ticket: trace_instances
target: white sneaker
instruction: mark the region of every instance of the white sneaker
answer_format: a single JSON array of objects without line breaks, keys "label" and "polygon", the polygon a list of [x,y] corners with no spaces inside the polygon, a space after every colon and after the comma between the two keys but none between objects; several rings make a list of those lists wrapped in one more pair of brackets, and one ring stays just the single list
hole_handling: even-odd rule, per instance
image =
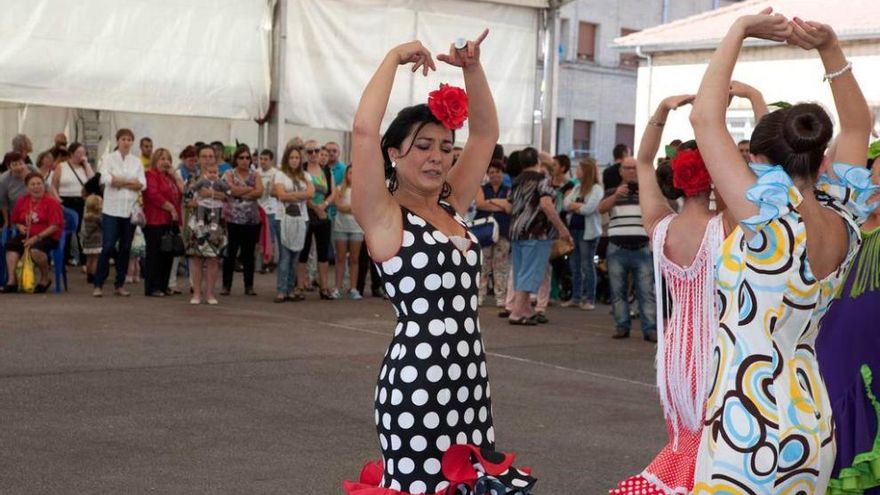
[{"label": "white sneaker", "polygon": [[330,297],[335,300],[341,299],[340,298],[340,294],[338,289],[334,289],[330,291]]},{"label": "white sneaker", "polygon": [[103,296],[103,292],[102,288],[95,288],[92,293],[93,297],[101,297]]},{"label": "white sneaker", "polygon": [[568,300],[560,301],[559,304],[559,306],[564,308],[569,307],[575,304],[575,303],[572,298]]},{"label": "white sneaker", "polygon": [[197,305],[201,304],[201,302],[200,298],[194,297],[190,299],[190,304],[193,305]]},{"label": "white sneaker", "polygon": [[590,311],[595,310],[595,305],[592,303],[588,302],[584,302],[579,305],[579,307],[583,310]]},{"label": "white sneaker", "polygon": [[350,300],[359,300],[363,299],[362,295],[355,289],[351,289],[348,295]]}]

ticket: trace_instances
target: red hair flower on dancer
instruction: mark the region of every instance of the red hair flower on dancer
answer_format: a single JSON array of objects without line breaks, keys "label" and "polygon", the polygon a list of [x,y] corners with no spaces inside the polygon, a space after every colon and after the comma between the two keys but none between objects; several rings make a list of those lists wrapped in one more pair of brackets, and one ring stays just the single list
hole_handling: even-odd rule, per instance
[{"label": "red hair flower on dancer", "polygon": [[429,93],[428,106],[432,113],[447,129],[454,130],[461,128],[468,116],[468,97],[465,91],[461,88],[445,84],[441,84],[439,89]]},{"label": "red hair flower on dancer", "polygon": [[680,150],[671,161],[671,165],[673,172],[673,184],[675,188],[682,190],[687,197],[691,197],[711,189],[711,178],[700,154],[699,150],[695,149]]}]

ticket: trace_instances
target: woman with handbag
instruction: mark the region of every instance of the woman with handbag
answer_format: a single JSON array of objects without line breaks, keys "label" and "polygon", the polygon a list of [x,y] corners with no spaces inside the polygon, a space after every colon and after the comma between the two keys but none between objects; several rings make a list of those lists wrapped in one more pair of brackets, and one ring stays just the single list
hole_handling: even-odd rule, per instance
[{"label": "woman with handbag", "polygon": [[508,280],[510,244],[509,237],[510,215],[512,206],[508,198],[511,189],[503,185],[504,165],[500,160],[493,160],[488,167],[487,175],[489,180],[477,191],[476,198],[477,213],[474,221],[485,218],[490,222],[494,221],[498,226],[498,239],[494,242],[490,239],[484,239],[478,236],[482,247],[482,255],[483,261],[480,280],[479,297],[481,304],[486,296],[488,281],[491,273],[493,281],[493,289],[497,307],[503,310],[506,297]]},{"label": "woman with handbag", "polygon": [[[13,293],[18,291],[16,267],[22,257],[32,260],[41,273],[39,283],[33,288],[33,292],[42,293],[46,292],[51,284],[48,253],[57,246],[63,232],[64,216],[60,203],[46,192],[46,186],[42,175],[36,171],[26,175],[27,194],[18,199],[10,215],[10,223],[14,225],[19,235],[9,240],[6,245],[7,284],[2,291],[6,293]],[[31,288],[22,288],[29,292]]]},{"label": "woman with handbag", "polygon": [[146,248],[143,276],[146,296],[162,297],[171,294],[168,284],[174,257],[183,254],[183,245],[179,229],[183,184],[182,179],[174,172],[171,154],[166,148],[159,148],[152,155],[150,167],[146,174],[147,187],[143,195],[144,202],[143,209],[146,223],[142,230],[145,238]]},{"label": "woman with handbag", "polygon": [[299,290],[306,290],[308,279],[308,260],[313,238],[315,243],[318,275],[317,280],[320,290],[320,300],[332,300],[333,298],[328,287],[327,275],[329,263],[329,255],[332,232],[332,224],[327,211],[328,206],[334,203],[336,186],[333,182],[332,174],[325,172],[319,161],[320,148],[315,140],[310,140],[305,143],[305,150],[307,163],[305,169],[310,176],[315,192],[314,196],[308,203],[308,231],[303,249],[300,253],[297,275]]},{"label": "woman with handbag", "polygon": [[275,174],[272,194],[279,202],[277,216],[279,224],[279,261],[277,269],[277,294],[274,300],[277,304],[288,301],[301,301],[305,298],[301,291],[293,292],[296,282],[296,265],[299,253],[304,247],[308,221],[306,204],[314,195],[314,188],[310,175],[303,170],[300,150],[294,147],[288,147],[283,154],[281,162],[281,173]]},{"label": "woman with handbag", "polygon": [[[58,194],[63,206],[76,212],[80,221],[76,230],[78,233],[84,215],[85,197],[84,187],[87,181],[94,175],[94,171],[86,160],[86,148],[80,143],[74,142],[67,149],[69,156],[68,160],[60,164],[52,175],[52,187]],[[78,247],[74,242],[77,236],[73,236],[65,245],[65,259],[80,265],[85,260],[85,255],[78,248],[79,258],[72,257],[72,249]]]},{"label": "woman with handbag", "polygon": [[512,244],[514,286],[515,292],[508,317],[509,323],[515,325],[536,325],[538,315],[533,310],[530,303],[530,294],[537,294],[544,280],[554,239],[570,244],[574,244],[567,227],[560,218],[555,207],[556,192],[538,160],[538,152],[533,148],[526,148],[520,154],[523,170],[513,183],[510,199],[512,206],[512,219],[510,233]]}]

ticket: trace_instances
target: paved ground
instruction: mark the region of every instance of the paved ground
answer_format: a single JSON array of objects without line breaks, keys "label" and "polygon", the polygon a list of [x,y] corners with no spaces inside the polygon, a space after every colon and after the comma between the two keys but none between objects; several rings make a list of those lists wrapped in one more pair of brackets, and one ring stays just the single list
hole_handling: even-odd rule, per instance
[{"label": "paved ground", "polygon": [[[340,494],[340,480],[356,478],[364,461],[379,456],[371,406],[377,370],[393,329],[391,305],[381,300],[319,302],[313,293],[305,303],[272,304],[273,275],[258,275],[258,297],[240,296],[240,287],[216,307],[189,307],[187,298],[148,299],[143,297],[94,299],[77,275],[66,295],[0,295],[0,425],[0,493],[229,493]],[[489,308],[483,314],[482,323],[492,386],[498,449],[517,452],[520,464],[531,466],[539,479],[538,494],[602,494],[621,478],[639,472],[664,443],[665,432],[653,382],[653,346],[638,338],[613,342],[607,306],[589,314],[577,309],[550,308],[551,324],[537,327],[510,327]]]}]

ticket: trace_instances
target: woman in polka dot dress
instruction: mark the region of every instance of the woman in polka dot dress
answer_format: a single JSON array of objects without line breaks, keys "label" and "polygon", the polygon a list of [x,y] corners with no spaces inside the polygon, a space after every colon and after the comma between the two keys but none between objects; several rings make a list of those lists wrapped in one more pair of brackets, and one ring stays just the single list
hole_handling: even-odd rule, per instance
[{"label": "woman in polka dot dress", "polygon": [[[496,452],[489,385],[477,311],[481,248],[460,217],[474,199],[498,137],[498,123],[494,103],[478,55],[488,32],[436,59],[462,68],[469,97],[460,89],[443,85],[429,96],[429,103],[402,109],[380,140],[379,128],[385,112],[397,66],[413,63],[412,71],[421,69],[425,75],[436,67],[429,51],[416,41],[391,49],[365,90],[354,122],[352,208],[399,319],[380,370],[375,399],[375,419],[383,460],[366,464],[358,481],[342,483],[348,495],[465,494],[527,494],[535,481],[526,471],[512,467],[513,456]],[[455,131],[471,113],[470,136],[454,170],[451,163]],[[383,164],[390,176],[386,183]]]}]

